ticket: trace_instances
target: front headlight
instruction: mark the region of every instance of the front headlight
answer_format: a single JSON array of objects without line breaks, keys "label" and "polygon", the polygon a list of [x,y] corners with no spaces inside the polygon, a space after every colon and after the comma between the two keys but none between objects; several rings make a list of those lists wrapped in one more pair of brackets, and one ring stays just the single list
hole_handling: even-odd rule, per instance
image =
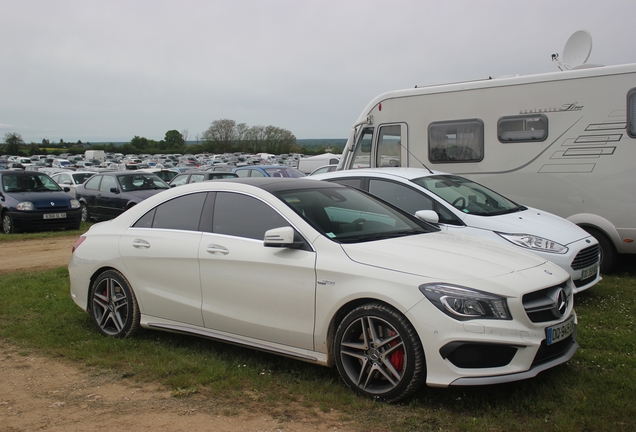
[{"label": "front headlight", "polygon": [[451,317],[459,320],[482,319],[496,319],[511,320],[512,318],[508,308],[506,298],[498,296],[477,290],[453,285],[440,283],[420,285],[419,289],[429,301],[430,301],[439,309]]},{"label": "front headlight", "polygon": [[552,253],[564,254],[568,252],[568,247],[565,246],[551,240],[536,236],[527,234],[510,234],[497,232],[498,235],[518,246],[537,251]]},{"label": "front headlight", "polygon": [[75,199],[71,199],[70,202],[71,208],[75,209],[80,207],[80,205],[79,201]]},{"label": "front headlight", "polygon": [[16,205],[16,209],[22,211],[30,211],[34,210],[34,207],[32,202],[31,202],[25,201],[27,202],[21,202]]}]

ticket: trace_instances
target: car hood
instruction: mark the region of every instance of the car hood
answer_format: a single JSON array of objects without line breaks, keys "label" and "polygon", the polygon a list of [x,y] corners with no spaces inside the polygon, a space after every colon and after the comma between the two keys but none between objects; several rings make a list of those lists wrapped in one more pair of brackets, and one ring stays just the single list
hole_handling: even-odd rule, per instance
[{"label": "car hood", "polygon": [[393,239],[352,244],[342,244],[343,250],[352,260],[361,264],[432,278],[438,280],[469,280],[478,277],[488,279],[542,265],[547,261],[534,255],[508,247],[462,235],[440,233],[416,235]]},{"label": "car hood", "polygon": [[482,216],[466,214],[463,221],[468,225],[477,228],[511,234],[529,234],[539,236],[566,245],[573,243],[582,239],[590,237],[590,234],[580,227],[569,221],[556,215],[533,208],[528,207],[527,210],[519,212],[495,216]]},{"label": "car hood", "polygon": [[32,202],[35,208],[39,210],[45,209],[64,208],[70,208],[70,200],[74,198],[67,193],[62,191],[46,191],[44,192],[20,192],[7,194],[17,202],[15,203],[26,201]]}]

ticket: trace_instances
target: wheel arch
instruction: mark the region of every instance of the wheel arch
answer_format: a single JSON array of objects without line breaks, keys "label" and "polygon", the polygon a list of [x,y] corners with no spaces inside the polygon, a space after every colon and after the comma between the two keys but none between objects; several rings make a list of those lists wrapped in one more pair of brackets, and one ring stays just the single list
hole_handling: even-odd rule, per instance
[{"label": "wheel arch", "polygon": [[341,306],[332,317],[329,323],[326,340],[327,350],[327,365],[331,367],[335,366],[334,347],[334,341],[336,332],[339,325],[345,317],[347,315],[353,310],[363,305],[373,303],[380,304],[392,309],[402,315],[406,321],[410,322],[407,316],[396,306],[386,301],[377,298],[369,297],[364,297],[351,300]]},{"label": "wheel arch", "polygon": [[[91,305],[90,292],[93,285],[98,278],[104,273],[111,270],[120,273],[125,276],[120,270],[114,267],[109,266],[105,266],[98,269],[91,275],[87,289],[87,296],[86,300],[87,302],[86,307],[86,311],[89,312],[91,311]],[[127,281],[129,279],[126,277]]]}]

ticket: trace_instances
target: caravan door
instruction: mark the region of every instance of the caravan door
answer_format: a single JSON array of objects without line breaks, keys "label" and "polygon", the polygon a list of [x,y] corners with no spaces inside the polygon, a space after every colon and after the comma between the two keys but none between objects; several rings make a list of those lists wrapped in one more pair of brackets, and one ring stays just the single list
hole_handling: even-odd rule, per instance
[{"label": "caravan door", "polygon": [[408,129],[406,123],[394,123],[390,124],[383,124],[376,127],[363,127],[358,136],[352,156],[349,161],[345,161],[346,169],[368,168],[372,166],[383,167],[393,167],[408,166]]}]

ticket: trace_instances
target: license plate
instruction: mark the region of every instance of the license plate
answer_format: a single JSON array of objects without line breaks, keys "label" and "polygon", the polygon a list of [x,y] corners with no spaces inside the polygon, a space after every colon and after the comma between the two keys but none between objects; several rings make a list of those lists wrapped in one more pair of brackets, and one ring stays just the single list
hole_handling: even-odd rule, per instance
[{"label": "license plate", "polygon": [[51,213],[49,214],[44,214],[43,217],[45,219],[61,219],[66,218],[66,213]]},{"label": "license plate", "polygon": [[574,331],[575,321],[574,315],[566,321],[560,324],[550,327],[546,328],[547,346],[558,342],[566,338],[571,335]]},{"label": "license plate", "polygon": [[598,268],[598,264],[596,264],[581,271],[581,280],[587,279],[587,278],[595,276],[597,273]]}]

